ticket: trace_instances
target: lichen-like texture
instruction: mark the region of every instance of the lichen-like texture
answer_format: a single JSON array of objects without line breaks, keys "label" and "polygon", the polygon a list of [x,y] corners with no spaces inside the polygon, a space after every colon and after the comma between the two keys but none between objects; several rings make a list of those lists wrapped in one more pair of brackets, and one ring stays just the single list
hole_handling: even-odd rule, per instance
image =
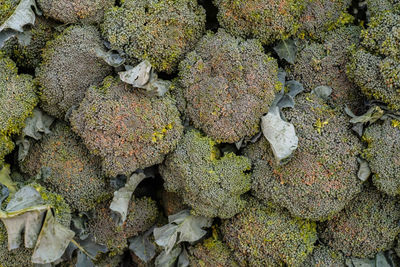
[{"label": "lichen-like texture", "polygon": [[180,65],[180,82],[183,87],[183,94],[187,102],[187,114],[193,122],[196,127],[201,129],[209,136],[219,141],[231,143],[239,141],[242,137],[252,136],[259,132],[259,125],[261,116],[268,112],[269,106],[274,99],[277,86],[277,65],[276,60],[264,54],[261,44],[255,40],[245,40],[241,38],[236,38],[221,29],[215,34],[208,32],[197,44],[195,50],[189,53],[186,58]]},{"label": "lichen-like texture", "polygon": [[322,232],[320,236],[325,243],[334,248],[343,252],[345,255],[363,258],[368,257],[372,258],[377,253],[391,248],[396,237],[400,232],[400,204],[398,199],[384,194],[371,187],[368,187],[352,201],[344,210],[322,225]]},{"label": "lichen-like texture", "polygon": [[400,109],[400,25],[400,3],[399,7],[379,13],[372,17],[367,27],[361,34],[361,46],[354,46],[351,52],[351,59],[347,66],[347,70],[349,78],[360,87],[362,91],[366,96],[385,102],[393,109]]},{"label": "lichen-like texture", "polygon": [[160,97],[150,97],[137,88],[133,88],[113,77],[107,77],[99,88],[95,86],[90,88],[79,108],[72,113],[71,122],[74,131],[79,134],[90,151],[103,158],[103,170],[110,176],[121,174],[129,175],[137,169],[151,166],[162,162],[166,154],[174,150],[183,132],[178,110],[175,106],[173,99],[168,96]]},{"label": "lichen-like texture", "polygon": [[19,134],[24,126],[25,119],[31,115],[35,106],[38,102],[38,98],[36,94],[36,88],[30,75],[22,74],[18,74],[18,70],[14,62],[0,53],[0,162],[2,162],[4,156],[11,152],[14,146],[10,136],[15,134]]},{"label": "lichen-like texture", "polygon": [[148,60],[157,71],[161,71],[169,73],[175,71],[178,64],[187,52],[191,50],[202,35],[205,30],[205,12],[203,8],[197,4],[197,0],[125,0],[121,6],[112,8],[106,13],[104,24],[102,25],[103,33],[110,43],[113,49],[123,50],[129,57],[144,60]]},{"label": "lichen-like texture", "polygon": [[189,252],[190,266],[197,267],[213,266],[218,267],[238,267],[240,266],[234,259],[233,253],[231,249],[217,237],[213,236],[194,246],[189,248]]},{"label": "lichen-like texture", "polygon": [[40,172],[44,182],[48,188],[64,197],[66,201],[74,210],[87,211],[93,208],[97,202],[111,193],[107,188],[105,180],[100,170],[101,163],[100,159],[90,154],[77,135],[72,132],[69,126],[60,122],[55,125],[52,129],[52,133],[46,136],[39,142],[33,145],[24,161],[21,164],[21,169],[32,176],[36,175]]},{"label": "lichen-like texture", "polygon": [[49,17],[58,21],[65,23],[76,23],[80,22],[87,23],[101,23],[103,20],[105,10],[113,6],[116,0],[37,0],[39,6],[43,12],[44,16]]},{"label": "lichen-like texture", "polygon": [[294,109],[284,110],[284,115],[288,121],[294,125],[299,139],[298,147],[290,161],[286,164],[277,166],[274,162],[273,155],[268,143],[264,138],[248,147],[244,154],[251,158],[255,164],[252,187],[254,195],[265,201],[271,200],[277,204],[286,208],[295,216],[315,220],[324,220],[343,209],[346,204],[361,190],[361,181],[357,178],[358,164],[356,158],[361,152],[362,145],[359,139],[351,132],[348,118],[341,109],[331,107],[313,94],[305,93],[296,97],[296,105]]},{"label": "lichen-like texture", "polygon": [[301,267],[345,267],[345,258],[341,252],[333,249],[328,246],[322,244],[317,246],[316,246],[313,251],[308,257],[301,265]]},{"label": "lichen-like texture", "polygon": [[297,266],[303,262],[312,251],[314,247],[314,243],[317,239],[316,224],[307,220],[303,220],[291,217],[287,211],[276,208],[270,205],[263,205],[254,199],[250,199],[249,204],[243,212],[224,222],[221,228],[224,235],[224,240],[234,251],[238,263],[242,266],[280,266],[284,264],[291,266]]},{"label": "lichen-like texture", "polygon": [[365,132],[363,138],[368,144],[368,148],[364,150],[364,155],[368,162],[372,172],[373,172],[373,181],[376,187],[383,192],[392,196],[400,194],[400,126],[397,126],[396,121],[392,121],[389,119],[382,123],[375,123],[368,127]]},{"label": "lichen-like texture", "polygon": [[68,110],[74,106],[78,106],[83,98],[88,87],[95,84],[99,84],[105,77],[111,73],[112,68],[105,63],[102,59],[96,56],[96,49],[101,48],[102,44],[98,30],[92,26],[71,26],[55,39],[49,42],[43,52],[43,60],[37,73],[37,80],[40,86],[40,93],[41,106],[47,113],[58,118],[63,119]]},{"label": "lichen-like texture", "polygon": [[2,24],[12,15],[20,0],[0,0],[0,25]]},{"label": "lichen-like texture", "polygon": [[241,195],[250,190],[250,175],[245,172],[251,169],[251,164],[250,160],[242,156],[237,156],[233,153],[229,153],[221,156],[215,142],[210,138],[206,136],[202,136],[200,132],[192,130],[185,134],[177,148],[172,154],[168,155],[164,164],[160,168],[166,190],[178,193],[182,196],[185,203],[192,207],[192,214],[213,218],[211,217],[230,218],[242,210],[246,204]]},{"label": "lichen-like texture", "polygon": [[306,4],[306,0],[246,0],[214,0],[215,5],[218,7],[218,20],[222,27],[226,29],[230,33],[236,36],[253,38],[257,38],[264,44],[270,44],[277,40],[285,39],[294,34],[295,34],[300,25],[299,18]]},{"label": "lichen-like texture", "polygon": [[299,30],[300,37],[304,38],[305,36],[310,37],[313,39],[321,39],[326,32],[328,32],[334,28],[350,22],[352,22],[352,17],[345,12],[349,7],[351,3],[351,0],[310,0],[301,15],[299,22],[301,26]]},{"label": "lichen-like texture", "polygon": [[147,230],[155,223],[159,213],[155,201],[146,197],[138,199],[133,199],[130,204],[128,211],[129,212],[125,223],[121,226],[117,226],[115,221],[112,219],[111,212],[109,208],[109,202],[105,202],[98,205],[95,210],[95,214],[89,221],[88,225],[89,231],[94,237],[98,244],[106,245],[112,255],[121,254],[128,247],[127,239]]},{"label": "lichen-like texture", "polygon": [[347,47],[354,43],[359,43],[359,36],[362,28],[355,26],[342,27],[327,34],[323,43],[311,42],[306,42],[297,56],[295,64],[291,66],[289,74],[296,80],[300,81],[303,85],[305,90],[309,92],[318,86],[328,86],[332,88],[332,93],[331,97],[337,105],[347,105],[353,109],[359,108],[361,100],[361,95],[358,88],[353,83],[349,81],[345,71],[348,60]]}]

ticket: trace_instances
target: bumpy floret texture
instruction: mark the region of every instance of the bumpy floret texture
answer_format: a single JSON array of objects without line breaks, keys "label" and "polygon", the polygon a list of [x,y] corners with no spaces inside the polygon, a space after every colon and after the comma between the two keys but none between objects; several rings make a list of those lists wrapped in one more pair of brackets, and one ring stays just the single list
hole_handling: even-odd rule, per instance
[{"label": "bumpy floret texture", "polygon": [[60,122],[55,125],[52,129],[52,133],[46,136],[39,142],[34,144],[30,150],[28,155],[20,165],[22,170],[32,176],[39,174],[45,178],[43,182],[50,189],[64,197],[67,202],[74,210],[87,211],[93,208],[97,202],[111,193],[107,188],[104,177],[100,170],[101,163],[100,159],[90,154],[77,135],[72,132],[69,126]]},{"label": "bumpy floret texture", "polygon": [[224,235],[225,242],[233,249],[238,263],[242,266],[280,266],[284,264],[291,266],[296,266],[302,263],[312,251],[314,247],[314,243],[317,237],[316,230],[316,223],[291,217],[287,211],[275,208],[270,205],[263,205],[254,199],[250,199],[249,204],[243,212],[224,222],[221,228]]},{"label": "bumpy floret texture", "polygon": [[155,201],[149,198],[145,197],[138,199],[132,199],[129,206],[127,220],[123,225],[118,226],[111,216],[109,207],[110,203],[109,202],[105,202],[98,205],[95,210],[95,215],[89,221],[89,231],[94,237],[98,244],[106,245],[112,254],[121,254],[128,247],[127,239],[147,230],[155,223],[159,213]]},{"label": "bumpy floret texture", "polygon": [[177,109],[172,98],[168,96],[162,97],[150,97],[142,92],[141,89],[133,88],[115,78],[107,77],[101,87],[91,87],[87,92],[85,98],[78,109],[73,112],[71,118],[71,123],[74,131],[79,134],[90,151],[103,159],[103,170],[110,176],[121,174],[129,175],[137,169],[161,163],[166,155],[175,148],[182,134],[183,130]]},{"label": "bumpy floret texture", "polygon": [[363,138],[368,144],[368,148],[364,150],[364,155],[368,162],[373,173],[373,181],[376,187],[385,193],[393,196],[400,194],[400,130],[399,126],[395,127],[396,121],[392,121],[388,119],[383,124],[375,123],[368,127],[364,133]]},{"label": "bumpy floret texture", "polygon": [[271,200],[277,204],[286,208],[295,216],[315,220],[324,220],[343,209],[346,204],[361,190],[361,181],[357,178],[358,164],[356,158],[361,152],[362,144],[349,128],[348,118],[341,108],[333,108],[313,94],[308,93],[297,96],[295,109],[284,110],[284,115],[288,121],[294,125],[299,140],[298,147],[290,161],[284,165],[276,165],[269,144],[264,138],[255,144],[250,145],[244,153],[253,160],[255,164],[253,175],[252,189],[255,196],[265,201]]},{"label": "bumpy floret texture", "polygon": [[192,214],[209,217],[229,218],[244,209],[245,202],[241,197],[242,194],[250,190],[250,175],[245,172],[251,169],[251,164],[250,160],[242,156],[237,156],[233,153],[226,154],[221,157],[215,142],[210,138],[206,136],[202,136],[198,131],[192,130],[185,134],[177,148],[172,154],[168,155],[164,164],[160,168],[166,190],[175,192],[181,195],[185,203],[192,207]]},{"label": "bumpy floret texture", "polygon": [[10,136],[15,134],[19,134],[24,126],[25,119],[31,115],[34,108],[38,102],[38,98],[36,94],[36,88],[30,75],[22,74],[18,74],[18,70],[14,62],[10,59],[0,54],[0,162],[2,162],[4,156],[11,152],[14,146]]},{"label": "bumpy floret texture", "polygon": [[197,0],[125,0],[121,6],[110,9],[106,14],[104,23],[102,26],[104,36],[109,40],[113,49],[123,50],[129,57],[144,60],[148,60],[157,71],[161,71],[169,73],[175,71],[178,64],[187,52],[191,50],[202,35],[205,29],[205,12],[203,8],[197,4]]},{"label": "bumpy floret texture", "polygon": [[268,111],[269,106],[274,99],[277,86],[277,65],[276,60],[264,54],[262,47],[258,41],[233,37],[223,30],[219,30],[216,34],[209,33],[200,40],[194,51],[190,52],[180,66],[180,82],[183,87],[183,94],[187,104],[187,114],[197,128],[201,129],[209,136],[217,140],[231,143],[236,142],[246,136],[252,136],[259,132],[259,125],[261,116]]},{"label": "bumpy floret texture", "polygon": [[299,20],[300,26],[299,32],[301,37],[309,36],[313,39],[323,39],[324,34],[328,32],[334,28],[350,22],[352,21],[352,18],[346,11],[349,7],[351,3],[351,0],[313,0],[308,2]]},{"label": "bumpy floret texture", "polygon": [[198,267],[209,266],[220,266],[239,267],[240,265],[234,260],[233,253],[229,247],[218,238],[211,237],[196,245],[189,248],[189,252],[190,266]]},{"label": "bumpy floret texture", "polygon": [[57,20],[64,23],[76,23],[80,22],[87,23],[98,23],[102,22],[104,15],[105,10],[113,6],[116,0],[37,0],[38,4],[43,12],[44,16]]},{"label": "bumpy floret texture", "polygon": [[299,18],[307,2],[304,0],[287,0],[283,1],[277,0],[273,0],[269,1],[265,0],[214,0],[215,5],[218,7],[218,20],[223,28],[233,35],[242,37],[257,38],[264,44],[270,44],[277,40],[285,39],[296,33],[299,26]]},{"label": "bumpy floret texture", "polygon": [[295,64],[291,66],[289,73],[294,79],[300,81],[308,92],[319,86],[328,86],[332,88],[332,93],[331,97],[337,105],[347,105],[353,109],[359,106],[361,97],[359,90],[348,78],[345,71],[347,63],[349,59],[346,51],[347,47],[354,43],[358,43],[361,29],[356,26],[350,26],[346,27],[342,27],[329,33],[322,44],[315,42],[307,42],[297,55]]},{"label": "bumpy floret texture", "polygon": [[40,93],[41,106],[47,113],[58,118],[63,119],[65,115],[73,106],[77,106],[82,100],[87,89],[92,85],[101,83],[104,78],[111,73],[112,68],[105,63],[102,59],[96,56],[96,49],[101,48],[102,44],[99,33],[95,27],[91,26],[71,26],[55,39],[49,42],[43,52],[43,60],[37,73],[37,79],[40,86]]},{"label": "bumpy floret texture", "polygon": [[0,25],[4,23],[13,13],[15,9],[20,1],[21,0],[0,0]]},{"label": "bumpy floret texture", "polygon": [[320,236],[325,243],[337,250],[341,251],[347,256],[351,256],[363,258],[368,257],[372,258],[377,252],[389,249],[400,231],[400,207],[398,199],[384,194],[372,187],[368,187],[353,200],[344,210],[322,225],[322,231]]},{"label": "bumpy floret texture", "polygon": [[374,17],[375,16],[384,13],[382,12],[390,11],[397,7],[398,9],[400,6],[400,2],[397,0],[367,0],[364,2],[366,2],[368,10],[367,10],[370,16]]},{"label": "bumpy floret texture", "polygon": [[341,252],[333,249],[328,246],[322,244],[317,246],[316,246],[313,251],[308,257],[301,265],[303,267],[345,267],[345,258]]}]

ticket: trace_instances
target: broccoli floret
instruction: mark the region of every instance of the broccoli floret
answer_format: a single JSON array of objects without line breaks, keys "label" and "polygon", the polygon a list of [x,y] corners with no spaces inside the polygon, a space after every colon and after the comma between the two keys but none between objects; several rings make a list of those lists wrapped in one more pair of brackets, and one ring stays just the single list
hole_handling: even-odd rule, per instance
[{"label": "broccoli floret", "polygon": [[80,135],[91,152],[102,157],[103,161],[103,168],[109,176],[115,176],[119,174],[129,175],[139,168],[143,169],[152,165],[161,163],[166,155],[175,148],[183,132],[178,110],[175,106],[173,99],[168,96],[162,97],[150,97],[146,95],[139,89],[130,86],[113,77],[107,77],[101,87],[90,87],[85,97],[79,108],[73,112],[70,120],[74,131]]},{"label": "broccoli floret", "polygon": [[81,102],[88,87],[92,85],[98,84],[108,75],[112,72],[112,68],[105,63],[102,59],[96,56],[96,49],[101,48],[102,44],[99,33],[95,27],[91,26],[71,26],[55,39],[49,42],[43,52],[43,60],[37,73],[37,80],[40,85],[41,96],[40,94],[41,106],[45,112],[63,120],[65,115],[73,106],[77,106]]},{"label": "broccoli floret", "polygon": [[233,253],[228,246],[217,237],[213,236],[194,246],[189,248],[189,254],[190,266],[196,267],[213,266],[220,266],[239,267],[240,265],[234,260]]},{"label": "broccoli floret", "polygon": [[248,266],[279,266],[286,264],[289,266],[296,266],[302,263],[312,251],[317,238],[316,229],[316,223],[291,217],[287,211],[273,207],[270,204],[264,205],[254,199],[250,199],[249,204],[243,212],[230,219],[225,221],[222,226],[225,241],[233,250],[238,263],[244,267],[246,262]]},{"label": "broccoli floret", "polygon": [[72,132],[69,126],[60,122],[55,124],[52,129],[52,133],[44,136],[40,142],[34,144],[29,151],[29,153],[20,165],[21,169],[32,176],[40,174],[44,178],[43,183],[50,189],[64,197],[66,201],[74,210],[87,211],[93,208],[99,200],[111,195],[110,191],[107,187],[104,177],[100,170],[101,163],[100,159],[90,154],[77,135]]},{"label": "broccoli floret", "polygon": [[357,87],[352,83],[348,79],[345,71],[346,65],[349,59],[346,51],[347,47],[354,43],[358,43],[361,28],[356,26],[349,26],[347,27],[342,27],[336,30],[330,32],[325,36],[322,44],[314,42],[307,43],[297,55],[296,62],[291,68],[290,73],[294,79],[299,81],[304,85],[304,89],[309,92],[318,86],[328,86],[332,88],[332,93],[331,97],[337,105],[347,105],[354,109],[359,107],[361,96]]},{"label": "broccoli floret", "polygon": [[341,108],[333,108],[313,94],[307,93],[297,96],[295,108],[283,111],[285,118],[294,125],[299,141],[298,147],[290,161],[284,165],[276,165],[268,142],[263,138],[256,143],[249,146],[244,153],[253,160],[255,165],[252,180],[252,188],[254,195],[265,201],[271,200],[278,205],[287,208],[293,216],[315,220],[324,220],[343,209],[346,204],[361,190],[362,182],[357,177],[358,166],[357,161],[357,155],[361,153],[362,145],[359,139],[351,132],[348,118]]},{"label": "broccoli floret", "polygon": [[330,220],[322,224],[320,236],[325,243],[337,250],[341,251],[347,256],[351,256],[363,258],[370,257],[374,257],[376,253],[389,249],[393,244],[396,237],[400,232],[400,204],[398,199],[384,194],[371,187],[367,187],[351,201],[345,209],[336,215]]},{"label": "broccoli floret", "polygon": [[166,190],[178,193],[182,196],[184,202],[192,207],[192,213],[199,216],[211,217],[229,218],[243,210],[245,203],[241,196],[251,188],[250,175],[245,172],[251,169],[251,164],[250,160],[242,156],[236,156],[233,152],[220,156],[220,152],[216,146],[216,142],[206,136],[202,136],[200,132],[193,130],[189,130],[184,136],[175,151],[166,158],[164,165],[160,166],[160,172],[165,182],[164,185]]},{"label": "broccoli floret", "polygon": [[197,0],[160,0],[156,1],[150,0],[125,0],[121,6],[112,8],[106,12],[104,24],[102,26],[103,33],[110,43],[112,48],[122,50],[130,57],[142,60],[148,60],[157,71],[161,71],[169,73],[175,71],[178,64],[183,58],[186,53],[191,50],[202,35],[205,29],[205,12],[203,8],[197,4]]},{"label": "broccoli floret", "polygon": [[306,36],[310,36],[312,39],[323,39],[324,34],[329,33],[329,31],[339,26],[352,22],[354,18],[349,14],[345,12],[349,7],[351,3],[351,0],[313,0],[309,1],[299,20],[300,25],[299,34],[302,39]]},{"label": "broccoli floret", "polygon": [[264,54],[261,44],[255,40],[245,40],[241,38],[235,38],[221,29],[215,34],[210,32],[201,39],[194,50],[188,54],[185,60],[181,62],[179,75],[184,97],[187,103],[187,114],[197,128],[201,129],[209,136],[219,141],[233,143],[246,136],[251,137],[259,132],[259,125],[261,116],[266,113],[275,96],[275,92],[279,87],[277,76],[278,67],[276,60]]},{"label": "broccoli floret", "polygon": [[270,1],[264,0],[214,0],[214,4],[218,7],[218,20],[222,27],[226,29],[230,34],[244,38],[257,38],[264,44],[270,44],[277,40],[285,39],[296,33],[300,25],[299,18],[307,2],[306,0],[290,0],[284,1],[274,0]]},{"label": "broccoli floret", "polygon": [[31,115],[35,106],[38,102],[38,98],[36,94],[36,88],[30,75],[22,74],[18,74],[18,70],[14,62],[0,53],[0,164],[3,160],[5,155],[9,154],[14,149],[14,144],[11,139],[11,135],[19,134],[25,125],[25,119]]},{"label": "broccoli floret", "polygon": [[398,0],[366,0],[368,14],[373,17],[381,14],[385,12],[393,10],[396,6],[400,7]]},{"label": "broccoli floret", "polygon": [[39,6],[43,12],[44,16],[49,17],[64,23],[76,23],[80,22],[85,23],[101,23],[103,20],[105,10],[113,6],[116,0],[37,0]]},{"label": "broccoli floret", "polygon": [[155,223],[159,213],[156,203],[152,199],[145,197],[138,199],[132,199],[129,206],[127,219],[122,226],[117,226],[111,216],[111,211],[109,208],[109,202],[105,202],[98,205],[95,210],[95,215],[89,221],[89,232],[93,234],[97,243],[107,246],[111,254],[112,255],[121,254],[128,247],[127,239],[147,230]]},{"label": "broccoli floret", "polygon": [[375,123],[368,127],[364,133],[363,138],[368,144],[368,148],[364,150],[364,155],[373,173],[373,181],[376,187],[383,192],[392,196],[400,194],[400,157],[399,159],[400,151],[400,127],[396,125],[400,123],[394,120],[392,121],[388,119],[383,124]]},{"label": "broccoli floret", "polygon": [[20,1],[21,0],[0,0],[0,25],[2,25],[14,12],[16,8]]},{"label": "broccoli floret", "polygon": [[301,265],[303,267],[345,267],[345,258],[341,252],[333,249],[328,246],[322,244],[317,246],[316,246],[313,251],[308,257]]}]

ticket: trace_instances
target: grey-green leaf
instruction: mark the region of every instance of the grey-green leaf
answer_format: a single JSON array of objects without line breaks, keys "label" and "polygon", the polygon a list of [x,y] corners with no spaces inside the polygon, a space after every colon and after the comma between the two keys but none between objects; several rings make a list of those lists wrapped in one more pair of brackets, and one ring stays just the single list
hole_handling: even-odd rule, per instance
[{"label": "grey-green leaf", "polygon": [[176,263],[177,259],[181,253],[182,250],[180,246],[178,246],[173,249],[172,249],[170,253],[165,252],[167,251],[162,251],[157,257],[155,261],[155,266],[158,267],[171,267],[175,266],[175,261]]},{"label": "grey-green leaf", "polygon": [[332,88],[328,86],[320,85],[322,86],[318,86],[312,90],[312,93],[316,95],[320,98],[324,100],[325,101],[329,100],[329,96],[330,96],[332,92]]},{"label": "grey-green leaf", "polygon": [[274,50],[278,55],[280,59],[284,59],[289,63],[293,65],[296,59],[297,47],[295,41],[292,39],[286,39],[288,40],[283,40],[278,43],[278,45],[273,48]]},{"label": "grey-green leaf", "polygon": [[371,174],[371,170],[370,169],[367,161],[363,159],[359,158],[357,158],[358,163],[359,163],[358,178],[362,181],[366,181],[370,175]]},{"label": "grey-green leaf", "polygon": [[156,253],[156,247],[151,241],[150,243],[149,237],[153,232],[154,227],[142,234],[129,240],[130,242],[129,249],[134,252],[136,256],[137,256],[143,261],[147,263],[151,261],[154,257]]}]

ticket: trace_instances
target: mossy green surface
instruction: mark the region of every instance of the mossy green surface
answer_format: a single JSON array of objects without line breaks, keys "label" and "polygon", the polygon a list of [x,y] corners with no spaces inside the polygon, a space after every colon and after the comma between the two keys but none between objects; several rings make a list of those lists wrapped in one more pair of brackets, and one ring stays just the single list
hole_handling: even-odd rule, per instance
[{"label": "mossy green surface", "polygon": [[2,24],[12,15],[16,8],[20,0],[0,0],[0,25]]}]

